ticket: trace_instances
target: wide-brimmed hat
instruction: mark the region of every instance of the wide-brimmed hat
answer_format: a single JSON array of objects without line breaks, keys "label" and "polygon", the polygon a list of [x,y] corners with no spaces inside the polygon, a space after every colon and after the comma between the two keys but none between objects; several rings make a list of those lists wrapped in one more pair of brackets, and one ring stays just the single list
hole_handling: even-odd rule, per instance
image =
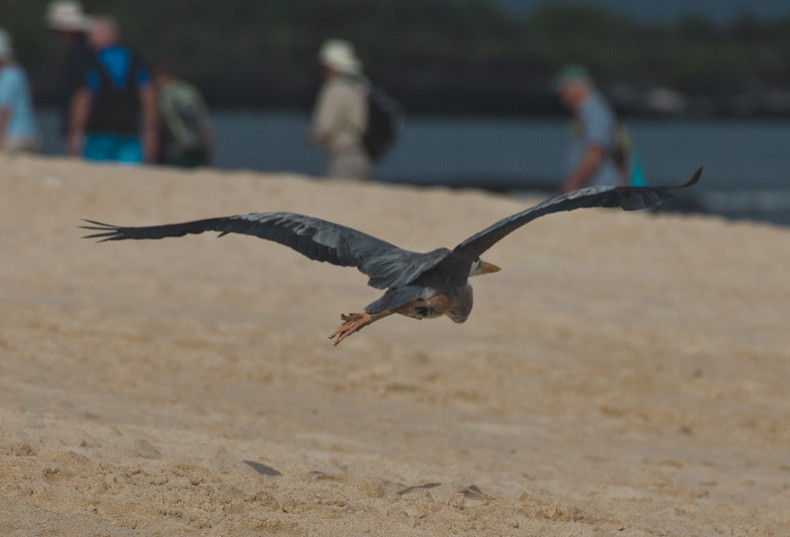
[{"label": "wide-brimmed hat", "polygon": [[55,30],[68,31],[87,31],[91,28],[92,18],[84,12],[81,4],[75,0],[53,0],[48,6],[45,15],[45,20],[48,27]]},{"label": "wide-brimmed hat", "polygon": [[13,57],[13,53],[12,40],[10,35],[7,31],[0,27],[0,60],[8,59]]},{"label": "wide-brimmed hat", "polygon": [[350,42],[340,39],[328,39],[321,47],[319,51],[319,59],[322,65],[344,74],[359,74],[362,69],[362,62],[356,57],[354,49]]}]

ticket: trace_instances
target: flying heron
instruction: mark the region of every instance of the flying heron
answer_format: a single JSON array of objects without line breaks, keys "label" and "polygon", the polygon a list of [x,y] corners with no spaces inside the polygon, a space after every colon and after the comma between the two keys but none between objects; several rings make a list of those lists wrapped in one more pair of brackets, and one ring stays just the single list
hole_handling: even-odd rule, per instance
[{"label": "flying heron", "polygon": [[552,197],[537,205],[503,219],[466,239],[453,249],[439,248],[427,253],[412,252],[351,228],[317,218],[286,212],[268,212],[212,218],[173,224],[139,227],[122,227],[89,220],[84,228],[95,232],[83,238],[101,238],[100,242],[129,239],[157,239],[216,231],[222,236],[229,233],[252,235],[283,244],[312,259],[341,266],[354,266],[369,277],[368,286],[387,290],[382,297],[368,305],[362,313],[342,314],[342,325],[329,336],[337,344],[369,324],[395,313],[418,319],[431,318],[445,315],[457,323],[465,322],[472,308],[474,295],[468,277],[498,271],[499,267],[481,260],[480,256],[496,243],[515,230],[538,217],[555,212],[591,207],[619,207],[625,210],[635,210],[654,206],[673,195],[673,191],[694,185],[702,173],[701,167],[686,184],[679,186],[644,187],[618,186],[598,186],[585,188]]}]

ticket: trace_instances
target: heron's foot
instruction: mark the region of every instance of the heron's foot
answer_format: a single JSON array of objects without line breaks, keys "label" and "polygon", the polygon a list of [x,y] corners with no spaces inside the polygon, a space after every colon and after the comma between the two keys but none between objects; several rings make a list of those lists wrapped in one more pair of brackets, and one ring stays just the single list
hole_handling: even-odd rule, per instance
[{"label": "heron's foot", "polygon": [[339,328],[328,337],[331,339],[335,339],[334,344],[336,346],[348,336],[362,329],[363,327],[372,322],[370,314],[364,313],[354,313],[350,314],[341,314],[341,318],[343,322]]},{"label": "heron's foot", "polygon": [[374,314],[364,313],[341,314],[341,318],[343,322],[339,328],[329,336],[329,339],[334,339],[334,345],[336,346],[347,337],[379,319],[389,315],[393,312],[386,311]]}]

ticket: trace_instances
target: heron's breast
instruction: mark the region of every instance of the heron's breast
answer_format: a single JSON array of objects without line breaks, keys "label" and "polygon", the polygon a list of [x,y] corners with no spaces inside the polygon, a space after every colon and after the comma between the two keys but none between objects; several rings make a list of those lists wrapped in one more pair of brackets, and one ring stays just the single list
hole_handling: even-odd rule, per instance
[{"label": "heron's breast", "polygon": [[396,311],[401,314],[416,319],[434,318],[444,315],[445,312],[441,301],[432,301],[421,298],[412,301],[397,309]]},{"label": "heron's breast", "polygon": [[433,318],[445,315],[449,317],[455,322],[460,323],[465,321],[468,316],[471,309],[471,286],[468,291],[466,289],[462,292],[450,297],[442,293],[426,291],[423,296],[404,305],[396,310],[399,313],[409,317],[418,319]]}]

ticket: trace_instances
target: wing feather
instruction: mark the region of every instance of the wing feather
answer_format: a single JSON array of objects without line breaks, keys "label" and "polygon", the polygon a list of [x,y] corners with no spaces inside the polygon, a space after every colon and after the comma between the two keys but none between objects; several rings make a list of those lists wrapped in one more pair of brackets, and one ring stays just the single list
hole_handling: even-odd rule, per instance
[{"label": "wing feather", "polygon": [[117,226],[89,220],[84,228],[95,232],[83,238],[99,238],[100,242],[130,239],[159,239],[213,231],[220,232],[220,237],[230,233],[251,235],[279,243],[289,247],[311,259],[341,266],[354,266],[370,277],[368,284],[381,289],[406,283],[404,279],[417,277],[430,254],[421,254],[402,249],[387,242],[351,228],[320,219],[287,212],[267,212],[214,218],[156,226],[132,227]]},{"label": "wing feather", "polygon": [[619,207],[625,210],[637,210],[657,205],[662,201],[673,196],[673,191],[694,185],[701,176],[702,168],[699,168],[688,182],[680,186],[646,187],[631,187],[601,186],[584,188],[550,198],[543,202],[526,210],[503,219],[460,243],[447,258],[448,262],[459,260],[471,261],[475,259],[508,234],[536,218],[553,213],[591,207]]}]

